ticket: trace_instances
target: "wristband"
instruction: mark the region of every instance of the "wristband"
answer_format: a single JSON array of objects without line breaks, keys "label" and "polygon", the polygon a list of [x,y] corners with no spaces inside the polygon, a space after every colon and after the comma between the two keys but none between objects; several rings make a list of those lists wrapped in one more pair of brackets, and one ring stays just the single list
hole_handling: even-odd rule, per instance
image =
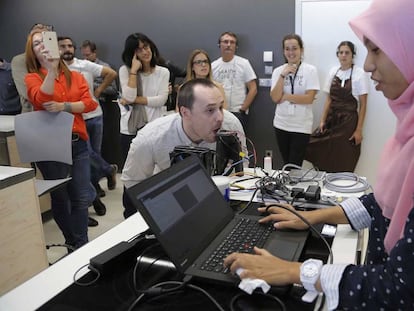
[{"label": "wristband", "polygon": [[71,113],[72,112],[72,108],[70,103],[69,102],[65,102],[64,104],[64,108],[63,111]]},{"label": "wristband", "polygon": [[133,75],[137,75],[137,73],[133,73],[131,72],[128,74]]}]

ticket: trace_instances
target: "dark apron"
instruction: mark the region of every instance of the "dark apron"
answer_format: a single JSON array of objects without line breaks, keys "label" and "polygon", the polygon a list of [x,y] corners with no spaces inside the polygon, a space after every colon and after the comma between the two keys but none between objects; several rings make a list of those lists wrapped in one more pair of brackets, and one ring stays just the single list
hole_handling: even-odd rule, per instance
[{"label": "dark apron", "polygon": [[305,159],[311,162],[320,170],[330,172],[353,172],[355,168],[360,155],[360,145],[355,146],[353,140],[349,141],[357,126],[358,120],[358,113],[357,111],[358,103],[356,99],[352,94],[352,69],[350,78],[346,80],[343,87],[341,86],[342,80],[335,75],[332,81],[330,89],[331,104],[325,124],[325,129],[324,134],[316,131],[312,134],[306,153]]}]

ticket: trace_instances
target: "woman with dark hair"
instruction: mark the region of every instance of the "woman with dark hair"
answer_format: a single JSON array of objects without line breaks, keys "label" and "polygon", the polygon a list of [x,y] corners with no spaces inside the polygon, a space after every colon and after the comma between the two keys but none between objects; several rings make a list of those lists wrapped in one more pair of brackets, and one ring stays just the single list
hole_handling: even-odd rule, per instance
[{"label": "woman with dark hair", "polygon": [[122,97],[119,101],[120,110],[121,114],[120,125],[122,152],[122,161],[126,159],[131,141],[136,135],[137,131],[147,123],[161,116],[163,107],[168,97],[169,72],[167,68],[158,66],[160,55],[158,49],[151,39],[141,33],[134,33],[127,37],[122,57],[124,64],[119,70],[119,75]]},{"label": "woman with dark hair", "polygon": [[[328,92],[319,126],[311,136],[305,159],[313,163],[314,166],[321,170],[329,172],[353,172],[357,164],[360,154],[363,127],[366,111],[367,99],[367,95],[369,87],[367,74],[360,67],[353,65],[353,60],[356,53],[354,44],[349,41],[343,41],[338,45],[336,54],[340,63],[340,67],[336,66],[331,69],[323,91]],[[358,111],[358,102],[359,104],[359,114]]]},{"label": "woman with dark hair", "polygon": [[318,75],[316,67],[302,61],[303,52],[304,52],[303,42],[300,36],[296,34],[290,34],[283,38],[282,44],[285,61],[286,63],[274,69],[272,76],[272,84],[270,95],[273,102],[277,104],[273,124],[275,131],[279,149],[283,159],[283,164],[293,164],[301,166],[303,161],[312,130],[313,120],[312,104],[320,87]]},{"label": "woman with dark hair", "polygon": [[24,77],[27,88],[27,98],[33,104],[34,110],[46,110],[50,112],[57,113],[64,111],[74,114],[74,118],[72,138],[72,166],[62,163],[47,161],[36,163],[45,179],[51,179],[66,178],[70,173],[72,178],[65,187],[61,187],[51,192],[51,206],[54,218],[65,238],[65,243],[72,248],[77,248],[88,242],[88,209],[95,197],[95,192],[91,193],[90,176],[90,164],[87,144],[88,136],[82,113],[93,111],[98,105],[91,97],[87,82],[81,74],[70,70],[60,58],[55,59],[51,58],[43,43],[42,30],[37,29],[30,33],[27,40],[25,53],[28,74]]}]

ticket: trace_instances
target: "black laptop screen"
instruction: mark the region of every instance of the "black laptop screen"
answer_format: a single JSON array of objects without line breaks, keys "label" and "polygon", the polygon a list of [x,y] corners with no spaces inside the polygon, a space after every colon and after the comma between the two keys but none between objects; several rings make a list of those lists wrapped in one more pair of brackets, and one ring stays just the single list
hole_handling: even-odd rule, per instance
[{"label": "black laptop screen", "polygon": [[[201,202],[215,190],[211,184],[203,183],[203,173],[200,169],[196,171],[192,172],[183,179],[179,180],[173,179],[158,191],[148,193],[148,195],[144,197],[142,201],[161,232],[166,230],[184,216],[185,212],[191,212],[191,209]],[[165,205],[168,205],[167,209]]]},{"label": "black laptop screen", "polygon": [[170,258],[179,269],[183,270],[211,241],[233,217],[233,212],[212,180],[196,157],[188,157],[169,168],[126,190],[132,201],[160,242]]}]

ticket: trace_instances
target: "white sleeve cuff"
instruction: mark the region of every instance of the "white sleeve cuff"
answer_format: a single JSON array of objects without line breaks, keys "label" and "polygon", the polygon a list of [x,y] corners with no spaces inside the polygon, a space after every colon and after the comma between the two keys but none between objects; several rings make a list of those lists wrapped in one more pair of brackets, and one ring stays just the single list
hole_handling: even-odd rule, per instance
[{"label": "white sleeve cuff", "polygon": [[343,273],[348,264],[335,264],[333,265],[324,265],[321,272],[320,281],[322,289],[326,297],[327,309],[330,310],[334,310],[337,308],[339,301],[339,284],[342,278]]},{"label": "white sleeve cuff", "polygon": [[367,228],[371,225],[371,217],[370,215],[360,200],[357,198],[352,197],[344,201],[341,205],[349,220],[355,230],[359,230]]}]

